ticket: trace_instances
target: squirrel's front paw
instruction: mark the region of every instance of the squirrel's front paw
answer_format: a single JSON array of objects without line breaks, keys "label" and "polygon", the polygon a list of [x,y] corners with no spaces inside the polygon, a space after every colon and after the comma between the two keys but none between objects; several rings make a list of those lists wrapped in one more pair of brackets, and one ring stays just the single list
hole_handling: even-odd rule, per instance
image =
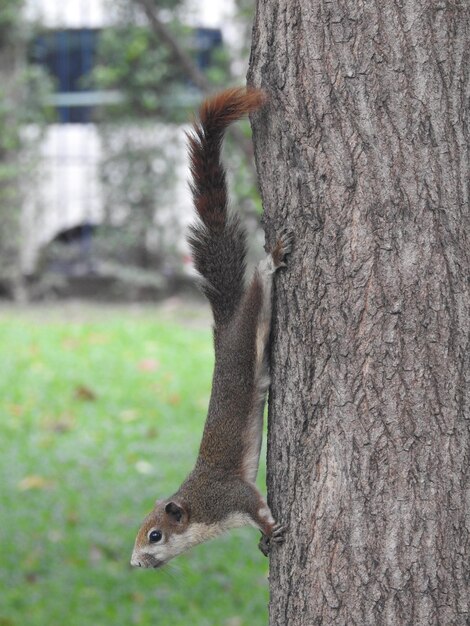
[{"label": "squirrel's front paw", "polygon": [[279,524],[276,524],[273,528],[271,534],[269,535],[262,533],[262,536],[258,546],[260,550],[265,556],[269,555],[273,542],[278,544],[284,542],[284,534],[286,530],[286,527]]}]

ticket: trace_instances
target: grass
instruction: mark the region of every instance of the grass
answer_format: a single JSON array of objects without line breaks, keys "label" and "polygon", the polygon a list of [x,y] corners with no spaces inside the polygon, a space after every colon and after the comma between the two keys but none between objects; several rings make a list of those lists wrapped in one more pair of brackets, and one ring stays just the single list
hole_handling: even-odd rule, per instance
[{"label": "grass", "polygon": [[213,361],[209,318],[186,313],[179,323],[171,313],[100,308],[81,311],[45,308],[22,313],[16,309],[0,310],[0,344],[3,356],[0,365],[0,548],[0,626],[25,625],[31,626],[138,625],[254,626],[267,623],[267,561],[255,547],[259,537],[254,529],[240,529],[183,555],[161,570],[133,570],[128,563],[137,528],[156,498],[173,492],[191,468],[196,456],[210,391],[210,380]]}]

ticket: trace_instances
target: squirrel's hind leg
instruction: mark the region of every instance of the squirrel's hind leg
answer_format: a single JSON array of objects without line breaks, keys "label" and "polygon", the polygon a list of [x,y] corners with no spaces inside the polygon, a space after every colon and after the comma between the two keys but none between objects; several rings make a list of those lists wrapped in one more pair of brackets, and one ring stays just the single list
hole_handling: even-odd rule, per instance
[{"label": "squirrel's hind leg", "polygon": [[280,236],[273,248],[270,255],[272,258],[275,269],[286,266],[285,259],[286,255],[292,251],[294,236],[292,232],[287,230],[282,231]]},{"label": "squirrel's hind leg", "polygon": [[[285,266],[285,256],[291,251],[293,235],[286,231],[281,234],[272,251],[267,257],[258,264],[251,282],[245,293],[239,313],[239,328],[251,327],[253,319],[257,319],[254,340],[254,384],[253,405],[248,418],[248,427],[245,432],[244,440],[243,473],[245,480],[254,483],[257,475],[262,434],[263,412],[266,395],[269,385],[269,367],[266,347],[269,339],[271,325],[272,303],[272,288],[273,276],[278,268]],[[239,331],[238,336],[243,336]]]},{"label": "squirrel's hind leg", "polygon": [[282,232],[280,236],[269,255],[259,263],[254,275],[253,282],[259,281],[261,283],[263,292],[263,299],[257,327],[257,353],[258,361],[261,362],[265,357],[265,351],[270,332],[271,324],[272,300],[272,282],[274,273],[280,268],[286,266],[285,257],[292,251],[293,235],[291,232],[286,230]]},{"label": "squirrel's hind leg", "polygon": [[[261,312],[257,335],[257,350],[259,359],[265,360],[265,350],[269,336],[271,324],[271,303],[272,277],[276,270],[286,266],[285,257],[291,252],[293,240],[293,233],[284,230],[269,255],[259,265],[257,269],[257,275],[263,284],[264,294],[263,306]],[[260,497],[263,504],[257,512],[255,520],[262,534],[258,547],[264,555],[268,556],[273,543],[282,543],[284,539],[285,526],[276,523],[266,502]]]}]

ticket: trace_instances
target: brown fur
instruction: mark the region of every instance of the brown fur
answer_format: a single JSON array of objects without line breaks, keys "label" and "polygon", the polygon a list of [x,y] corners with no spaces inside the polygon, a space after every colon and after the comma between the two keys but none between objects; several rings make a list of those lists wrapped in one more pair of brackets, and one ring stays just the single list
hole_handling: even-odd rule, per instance
[{"label": "brown fur", "polygon": [[260,107],[267,98],[261,90],[233,88],[216,95],[204,102],[199,113],[199,120],[194,121],[192,130],[188,135],[189,152],[192,181],[190,185],[195,209],[198,220],[192,228],[189,240],[193,255],[195,266],[203,279],[202,288],[212,307],[216,327],[227,324],[236,311],[244,291],[244,281],[246,265],[246,233],[237,216],[230,213],[228,209],[228,199],[225,170],[220,157],[224,133],[229,124]]},{"label": "brown fur", "polygon": [[[265,103],[265,95],[257,90],[230,89],[206,101],[201,108],[199,121],[194,123],[193,132],[189,136],[189,149],[193,181],[191,187],[199,222],[193,227],[190,240],[196,267],[204,279],[203,288],[212,308],[214,319],[215,364],[211,397],[205,427],[195,468],[171,498],[157,502],[153,510],[145,519],[137,536],[132,561],[135,566],[158,567],[181,552],[230,528],[248,523],[260,528],[268,538],[273,534],[274,522],[268,507],[255,485],[262,431],[263,407],[268,384],[266,348],[270,328],[272,275],[290,250],[290,237],[282,236],[270,256],[257,269],[248,288],[244,289],[246,248],[244,231],[237,217],[228,214],[225,173],[219,158],[222,140],[227,125]],[[160,530],[163,536],[161,542],[153,545],[148,541],[151,530]]]},{"label": "brown fur", "polygon": [[188,134],[190,165],[192,177],[191,189],[193,194],[194,204],[197,214],[208,229],[217,231],[221,229],[225,223],[228,198],[225,179],[225,171],[220,160],[221,146],[226,128],[231,124],[245,115],[259,108],[266,100],[266,96],[262,91],[255,89],[232,88],[217,94],[203,103],[199,112],[199,121],[194,121],[192,132]]}]

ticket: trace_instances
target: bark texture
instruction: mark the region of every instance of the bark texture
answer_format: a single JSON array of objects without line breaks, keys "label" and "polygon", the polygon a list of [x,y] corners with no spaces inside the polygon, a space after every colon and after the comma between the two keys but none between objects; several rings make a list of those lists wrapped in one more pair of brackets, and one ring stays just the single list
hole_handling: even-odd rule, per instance
[{"label": "bark texture", "polygon": [[285,226],[295,231],[295,248],[286,271],[276,279],[268,453],[268,491],[275,518],[290,527],[283,547],[275,549],[271,558],[270,623],[276,626],[326,624],[359,625],[470,625],[470,213],[469,209],[470,179],[470,3],[466,1],[408,0],[258,0],[249,81],[270,94],[270,106],[253,119],[255,148],[269,241]]}]

